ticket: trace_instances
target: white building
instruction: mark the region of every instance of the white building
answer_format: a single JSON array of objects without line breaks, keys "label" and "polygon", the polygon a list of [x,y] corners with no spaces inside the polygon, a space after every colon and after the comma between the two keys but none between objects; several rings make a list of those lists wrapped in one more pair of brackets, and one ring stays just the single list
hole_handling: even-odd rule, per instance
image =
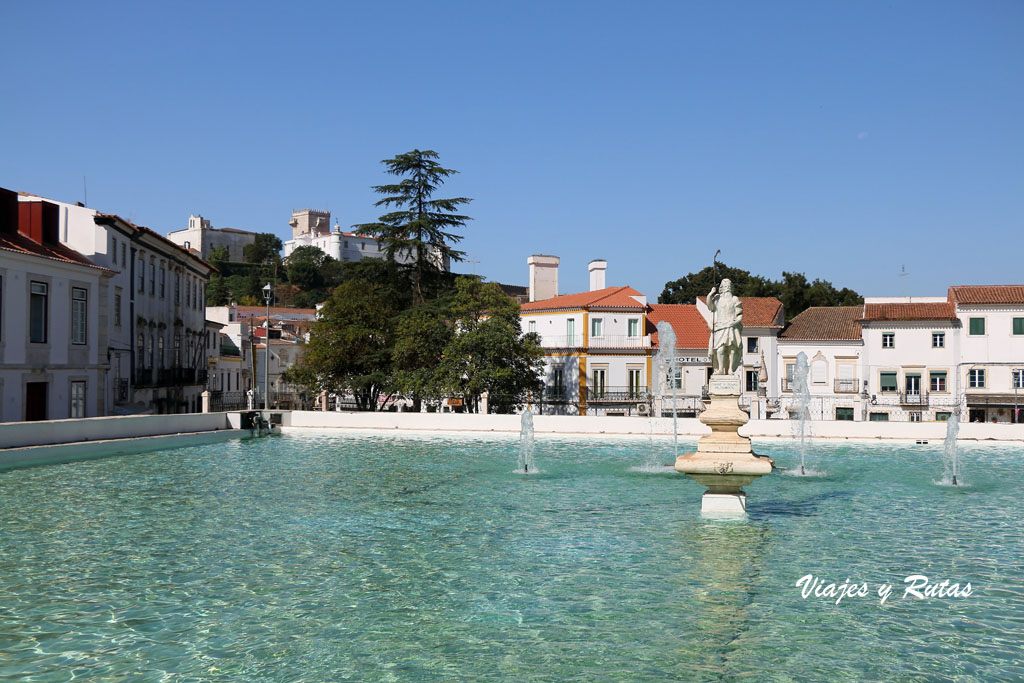
[{"label": "white building", "polygon": [[[285,259],[296,249],[303,246],[314,246],[337,261],[358,261],[364,258],[385,258],[384,248],[380,241],[373,236],[341,231],[336,221],[333,231],[330,226],[330,212],[316,209],[303,209],[293,211],[289,224],[292,228],[293,238],[283,243]],[[434,262],[446,272],[450,267],[450,260],[441,257],[435,249],[430,256]],[[411,263],[415,256],[399,253],[394,260],[399,263]]]},{"label": "white building", "polygon": [[645,296],[630,287],[605,287],[606,261],[596,260],[589,264],[590,292],[557,296],[557,257],[534,255],[529,260],[531,289],[529,302],[520,306],[523,332],[537,334],[545,351],[544,377],[545,391],[542,400],[536,401],[544,414],[623,415],[647,411],[650,407],[651,339],[646,330],[649,307]]},{"label": "white building", "polygon": [[954,286],[949,288],[948,299],[956,308],[956,316],[961,332],[959,355],[956,373],[957,391],[963,391],[969,421],[1002,422],[1019,422],[1024,420],[1024,285],[993,285],[989,286]]},{"label": "white building", "polygon": [[674,355],[677,369],[673,377],[668,369],[663,376],[656,367],[652,379],[652,391],[655,397],[654,411],[656,415],[668,417],[674,414],[681,417],[697,417],[703,410],[711,368],[708,353],[710,328],[695,304],[652,304],[648,316],[649,331],[652,337],[653,352],[655,356],[661,350],[663,341],[657,331],[657,325],[665,321],[671,325],[676,338]]},{"label": "white building", "polygon": [[195,249],[202,259],[209,259],[211,250],[225,246],[228,250],[228,260],[234,262],[244,262],[244,246],[255,243],[256,233],[249,231],[232,228],[213,228],[210,221],[199,215],[190,215],[188,221],[188,227],[182,230],[169,232],[167,236],[170,241],[187,249]]},{"label": "white building", "polygon": [[88,258],[60,243],[60,209],[56,204],[42,201],[19,202],[17,193],[0,189],[0,421],[27,421],[102,416],[109,413],[109,363],[106,301],[115,272],[92,263]]},{"label": "white building", "polygon": [[136,225],[114,214],[104,214],[88,208],[22,193],[17,197],[22,204],[51,204],[56,206],[57,238],[60,244],[78,252],[95,265],[114,271],[106,292],[100,292],[98,324],[106,330],[106,347],[101,351],[110,367],[104,382],[106,413],[193,412],[201,409],[200,394],[206,383],[205,342],[205,287],[213,267],[191,252],[146,227]]}]

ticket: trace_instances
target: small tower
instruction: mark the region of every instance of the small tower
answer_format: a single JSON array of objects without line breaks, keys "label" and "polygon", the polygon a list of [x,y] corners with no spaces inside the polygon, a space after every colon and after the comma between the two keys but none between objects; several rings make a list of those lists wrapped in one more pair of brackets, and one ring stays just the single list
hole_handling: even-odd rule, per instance
[{"label": "small tower", "polygon": [[293,239],[309,234],[317,235],[330,233],[330,212],[328,211],[306,208],[308,209],[293,210],[289,224],[292,228],[293,232]]}]

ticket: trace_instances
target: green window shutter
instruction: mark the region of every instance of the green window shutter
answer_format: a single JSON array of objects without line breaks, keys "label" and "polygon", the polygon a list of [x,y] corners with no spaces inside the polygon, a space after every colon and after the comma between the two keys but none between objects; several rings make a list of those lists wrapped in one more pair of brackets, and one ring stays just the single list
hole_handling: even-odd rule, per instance
[{"label": "green window shutter", "polygon": [[1013,318],[1013,326],[1012,330],[1014,335],[1024,335],[1024,318]]},{"label": "green window shutter", "polygon": [[985,318],[969,318],[969,335],[985,335]]},{"label": "green window shutter", "polygon": [[893,372],[884,372],[880,374],[880,387],[881,391],[897,391],[897,373]]}]

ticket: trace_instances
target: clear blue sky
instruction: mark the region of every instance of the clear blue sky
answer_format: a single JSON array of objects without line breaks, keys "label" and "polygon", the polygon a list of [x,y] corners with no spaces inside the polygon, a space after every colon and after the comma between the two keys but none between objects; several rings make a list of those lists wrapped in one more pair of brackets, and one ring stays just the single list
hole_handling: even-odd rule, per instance
[{"label": "clear blue sky", "polygon": [[530,253],[559,254],[562,293],[587,289],[587,261],[606,258],[609,284],[630,284],[655,299],[665,282],[707,265],[718,247],[726,263],[772,277],[791,269],[872,295],[900,294],[899,270],[905,263],[904,294],[942,295],[950,284],[1024,282],[1024,1],[952,2],[281,2],[5,2],[0,10],[0,63],[6,76],[1,117],[0,186],[69,201],[82,200],[86,175],[89,205],[165,232],[184,227],[191,211],[221,226],[288,234],[292,208],[328,208],[344,227],[377,217],[371,185],[386,181],[379,160],[416,148],[438,150],[444,165],[459,170],[443,194],[474,197],[463,247],[476,262],[462,265],[497,281],[525,284]]}]

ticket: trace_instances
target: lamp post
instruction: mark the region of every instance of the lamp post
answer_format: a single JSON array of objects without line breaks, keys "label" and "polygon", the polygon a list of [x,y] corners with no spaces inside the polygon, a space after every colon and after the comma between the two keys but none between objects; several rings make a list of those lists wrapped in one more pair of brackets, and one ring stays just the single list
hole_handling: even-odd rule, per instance
[{"label": "lamp post", "polygon": [[264,379],[264,410],[269,412],[269,359],[270,361],[269,328],[270,306],[273,293],[274,292],[269,282],[262,289],[267,306],[267,315],[265,321],[265,357],[264,362],[265,366]]}]

